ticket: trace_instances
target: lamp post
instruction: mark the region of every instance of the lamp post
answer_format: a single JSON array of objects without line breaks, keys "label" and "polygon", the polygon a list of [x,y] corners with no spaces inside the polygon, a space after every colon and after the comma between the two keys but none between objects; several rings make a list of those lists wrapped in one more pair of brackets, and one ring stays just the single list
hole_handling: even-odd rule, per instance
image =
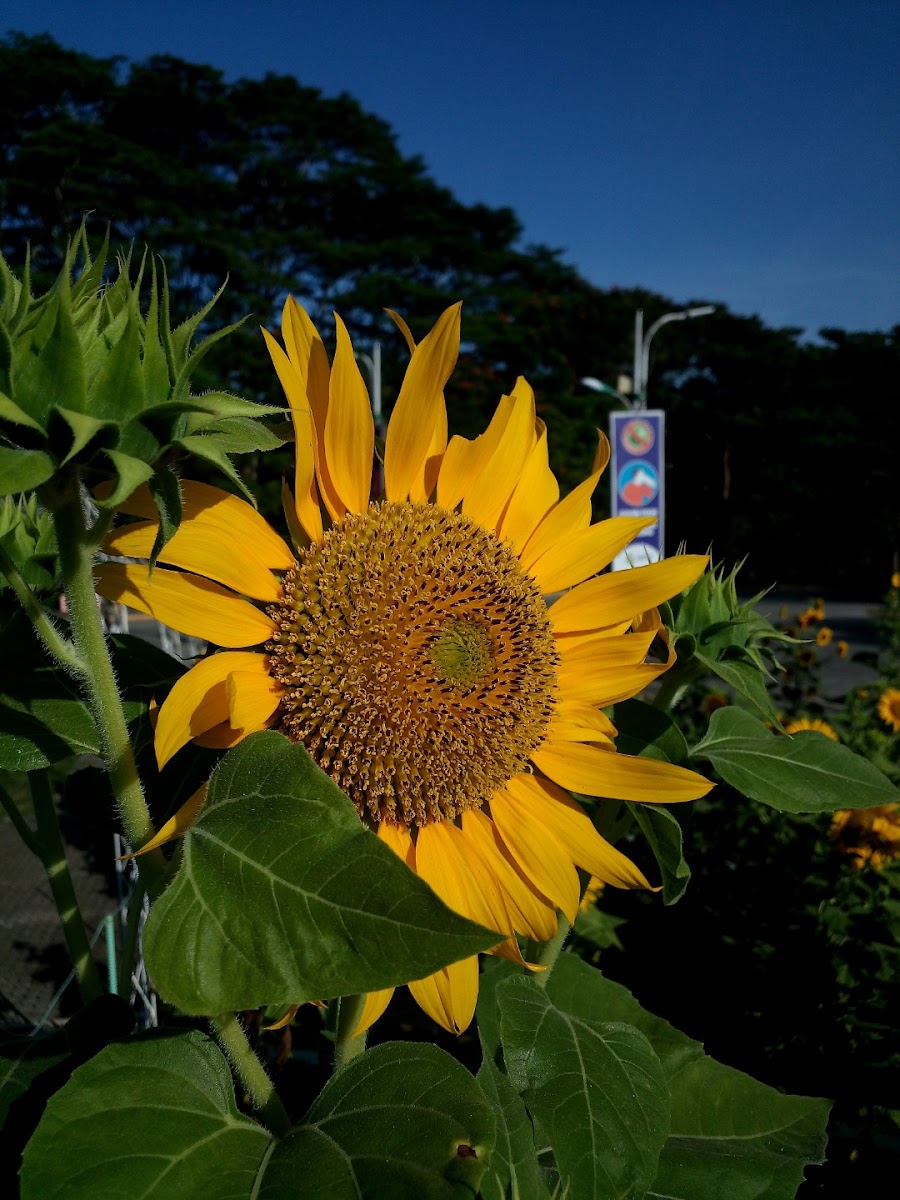
[{"label": "lamp post", "polygon": [[716,310],[714,305],[703,305],[664,314],[651,325],[646,334],[643,334],[643,310],[637,310],[635,317],[634,356],[634,389],[636,401],[634,408],[647,409],[647,389],[649,377],[649,355],[651,341],[660,328],[667,323],[696,318],[712,314]]},{"label": "lamp post", "polygon": [[611,396],[619,400],[624,407],[631,409],[636,408],[637,404],[625,393],[604,383],[595,377],[582,377],[579,382],[583,386],[593,391]]},{"label": "lamp post", "polygon": [[[372,342],[372,356],[363,352],[355,352],[355,358],[364,364],[370,377],[371,387],[371,401],[376,442],[380,442],[385,435],[382,405],[382,376],[381,343],[378,339]],[[384,487],[383,465],[380,454],[376,454],[374,462],[372,486],[374,495],[381,495]]]}]

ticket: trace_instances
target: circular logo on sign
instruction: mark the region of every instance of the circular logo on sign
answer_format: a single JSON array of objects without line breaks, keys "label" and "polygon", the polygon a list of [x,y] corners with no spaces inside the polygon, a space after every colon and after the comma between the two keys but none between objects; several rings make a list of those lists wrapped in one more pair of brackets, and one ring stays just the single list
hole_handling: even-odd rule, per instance
[{"label": "circular logo on sign", "polygon": [[649,505],[659,494],[659,480],[656,470],[648,463],[639,461],[628,464],[618,474],[618,492],[621,502],[630,507],[640,508]]},{"label": "circular logo on sign", "polygon": [[655,434],[652,424],[645,419],[635,418],[624,425],[621,436],[622,445],[627,452],[633,455],[646,455],[651,449],[655,440]]}]

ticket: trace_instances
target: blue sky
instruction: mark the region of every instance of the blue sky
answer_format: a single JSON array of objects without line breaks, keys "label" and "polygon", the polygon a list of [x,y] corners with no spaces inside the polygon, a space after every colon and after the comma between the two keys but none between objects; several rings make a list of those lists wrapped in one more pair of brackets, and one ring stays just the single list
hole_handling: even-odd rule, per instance
[{"label": "blue sky", "polygon": [[557,246],[585,277],[602,287],[640,285],[659,290],[677,302],[715,300],[776,325],[882,330],[900,322],[900,4],[895,0],[490,0],[289,0],[194,0],[189,4],[166,0],[4,0],[0,28],[50,33],[63,45],[99,55],[119,53],[133,59],[164,51],[221,68],[228,78],[287,72],[330,95],[346,90],[393,126],[404,152],[421,154],[434,177],[465,201],[513,206],[524,225],[524,240]]}]

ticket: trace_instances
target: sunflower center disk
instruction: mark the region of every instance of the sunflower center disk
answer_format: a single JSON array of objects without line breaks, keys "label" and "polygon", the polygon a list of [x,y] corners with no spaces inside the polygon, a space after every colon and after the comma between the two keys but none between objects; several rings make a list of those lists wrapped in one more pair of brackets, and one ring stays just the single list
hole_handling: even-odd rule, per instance
[{"label": "sunflower center disk", "polygon": [[305,552],[283,580],[283,600],[268,609],[279,629],[267,646],[272,674],[285,688],[281,722],[282,732],[305,745],[314,759],[353,800],[362,817],[420,825],[454,817],[467,808],[483,805],[497,788],[523,769],[543,738],[555,702],[557,657],[546,608],[536,584],[522,569],[514,552],[468,517],[430,505],[385,502],[348,516]]}]

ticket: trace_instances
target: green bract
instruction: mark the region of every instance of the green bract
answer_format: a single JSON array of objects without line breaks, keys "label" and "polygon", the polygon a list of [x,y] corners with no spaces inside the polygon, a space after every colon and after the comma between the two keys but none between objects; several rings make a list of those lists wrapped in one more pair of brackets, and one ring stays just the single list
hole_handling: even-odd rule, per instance
[{"label": "green bract", "polygon": [[741,564],[726,575],[723,568],[713,569],[702,576],[681,595],[661,606],[661,615],[677,649],[679,677],[692,680],[711,672],[727,683],[748,700],[769,720],[777,723],[777,717],[766,689],[765,678],[774,679],[768,665],[779,666],[768,644],[775,641],[792,642],[797,641],[775,628],[755,608],[766,592],[760,593],[742,604],[737,598],[736,579]]},{"label": "green bract", "polygon": [[[119,260],[114,280],[104,282],[108,245],[93,259],[83,227],[70,243],[61,271],[46,295],[32,296],[28,262],[20,281],[0,254],[0,495],[15,494],[50,484],[61,471],[74,466],[91,489],[101,485],[102,505],[119,505],[140,484],[157,475],[155,494],[166,491],[167,462],[186,453],[211,461],[242,488],[227,453],[274,447],[282,441],[256,419],[280,411],[221,392],[191,395],[191,376],[210,349],[237,326],[217,330],[192,349],[192,340],[222,291],[179,327],[170,328],[168,284],[151,259],[148,288],[145,255],[133,281],[130,256]],[[142,308],[142,289],[150,294]]]},{"label": "green bract", "polygon": [[[7,494],[0,502],[0,545],[6,552],[28,585],[36,591],[50,590],[54,585],[57,577],[56,539],[50,516],[39,510],[35,495],[15,499]],[[8,587],[8,583],[0,571],[0,594]]]}]

